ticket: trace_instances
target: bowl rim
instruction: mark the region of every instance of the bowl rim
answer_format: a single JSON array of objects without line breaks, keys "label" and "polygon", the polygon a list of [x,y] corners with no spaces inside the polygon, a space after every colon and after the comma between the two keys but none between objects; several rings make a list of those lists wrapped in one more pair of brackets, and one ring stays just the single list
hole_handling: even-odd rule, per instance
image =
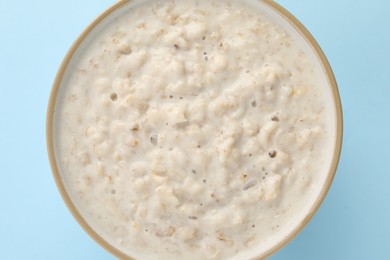
[{"label": "bowl rim", "polygon": [[[324,53],[315,39],[299,20],[283,7],[273,0],[252,0],[255,1],[261,1],[280,15],[294,28],[309,45],[318,59],[327,77],[328,82],[331,88],[332,99],[336,118],[335,123],[335,142],[331,164],[324,184],[318,196],[307,212],[305,217],[290,232],[271,247],[260,255],[255,259],[263,259],[271,255],[283,247],[295,237],[308,223],[319,208],[329,190],[334,178],[340,158],[342,146],[343,132],[343,122],[342,107],[338,88],[336,80],[330,65]],[[120,259],[135,259],[113,246],[95,231],[82,216],[75,206],[66,190],[59,171],[55,156],[53,133],[54,113],[56,102],[63,76],[71,60],[81,44],[92,30],[109,15],[126,4],[133,2],[135,0],[120,0],[110,6],[89,24],[76,39],[66,54],[58,70],[51,89],[48,105],[46,119],[46,138],[48,157],[53,177],[63,200],[73,216],[79,224],[87,233],[92,238],[101,246],[109,252]]]}]

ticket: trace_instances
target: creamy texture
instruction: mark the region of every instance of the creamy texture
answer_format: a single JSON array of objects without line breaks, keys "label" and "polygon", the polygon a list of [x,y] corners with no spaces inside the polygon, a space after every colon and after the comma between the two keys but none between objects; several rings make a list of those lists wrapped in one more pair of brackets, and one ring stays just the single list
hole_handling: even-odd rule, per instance
[{"label": "creamy texture", "polygon": [[236,1],[184,1],[155,1],[132,8],[124,8],[121,17],[106,24],[85,44],[79,59],[73,60],[61,89],[55,112],[55,133],[56,157],[68,192],[85,219],[109,242],[128,254],[145,259],[221,259],[258,253],[267,249],[270,241],[283,237],[310,204],[310,199],[322,184],[327,173],[332,142],[332,131],[329,119],[331,112],[326,99],[328,95],[321,71],[301,45],[286,31],[253,5]]}]

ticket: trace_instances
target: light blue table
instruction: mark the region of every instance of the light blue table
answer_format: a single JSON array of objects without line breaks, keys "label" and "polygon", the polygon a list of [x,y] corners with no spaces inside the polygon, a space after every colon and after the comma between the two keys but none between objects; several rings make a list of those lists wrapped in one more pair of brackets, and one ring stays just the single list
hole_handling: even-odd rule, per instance
[{"label": "light blue table", "polygon": [[[269,259],[390,259],[390,122],[390,2],[386,0],[361,1],[311,0],[290,1],[280,0],[282,4],[300,19],[318,40],[333,67],[338,82],[344,110],[344,146],[338,171],[332,187],[324,203],[308,226],[290,243]],[[55,186],[47,160],[45,138],[45,117],[48,98],[54,76],[65,53],[78,34],[94,17],[111,4],[114,0],[52,1],[45,0],[27,1],[0,1],[0,190],[0,259],[115,259],[101,248],[79,227],[66,208]]]}]

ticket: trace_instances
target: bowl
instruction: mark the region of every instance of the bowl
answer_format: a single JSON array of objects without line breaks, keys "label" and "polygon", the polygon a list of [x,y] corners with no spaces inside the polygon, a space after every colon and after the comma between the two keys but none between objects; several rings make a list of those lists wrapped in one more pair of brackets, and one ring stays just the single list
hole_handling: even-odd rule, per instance
[{"label": "bowl", "polygon": [[[313,37],[303,25],[291,14],[277,3],[271,0],[257,1],[247,1],[255,4],[268,15],[271,20],[288,32],[294,40],[300,43],[322,73],[321,77],[325,83],[329,97],[328,105],[331,112],[331,150],[329,154],[329,159],[325,165],[326,173],[319,182],[319,187],[315,190],[304,208],[304,212],[295,220],[291,222],[289,227],[284,233],[267,242],[265,246],[255,254],[256,258],[264,258],[269,256],[289,242],[309,221],[320,206],[330,187],[335,174],[341,151],[342,137],[342,112],[340,99],[336,82],[330,66],[324,54]],[[56,184],[66,204],[74,217],[89,235],[109,252],[122,259],[140,258],[140,255],[126,253],[123,249],[103,235],[89,219],[72,194],[60,166],[59,152],[55,145],[59,138],[56,134],[56,112],[63,100],[60,94],[61,89],[68,83],[70,75],[77,64],[78,60],[83,54],[100,30],[119,17],[127,10],[134,8],[148,1],[137,0],[139,1],[120,1],[109,8],[92,22],[73,44],[63,61],[54,82],[50,97],[47,114],[47,145],[50,164]],[[246,259],[250,255],[241,255]]]}]

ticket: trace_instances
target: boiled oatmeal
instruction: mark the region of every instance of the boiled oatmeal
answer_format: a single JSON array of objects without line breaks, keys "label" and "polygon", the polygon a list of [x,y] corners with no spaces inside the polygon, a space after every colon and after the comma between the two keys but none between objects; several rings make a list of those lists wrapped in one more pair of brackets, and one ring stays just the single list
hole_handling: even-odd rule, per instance
[{"label": "boiled oatmeal", "polygon": [[67,189],[84,218],[115,247],[130,255],[136,255],[138,259],[223,259],[236,257],[255,248],[260,249],[265,242],[282,234],[308,202],[309,195],[320,185],[330,147],[329,111],[324,95],[324,85],[320,71],[302,46],[284,29],[247,1],[215,1],[178,0],[174,1],[148,1],[123,11],[120,17],[106,24],[93,38],[68,72],[69,78],[62,86],[55,113],[56,158]]}]

